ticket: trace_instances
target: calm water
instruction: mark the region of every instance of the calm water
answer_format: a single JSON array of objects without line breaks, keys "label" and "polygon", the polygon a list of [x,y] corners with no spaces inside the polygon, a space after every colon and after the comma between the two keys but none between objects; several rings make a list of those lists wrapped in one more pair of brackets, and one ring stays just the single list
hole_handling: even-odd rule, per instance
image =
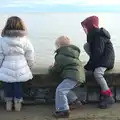
[{"label": "calm water", "polygon": [[91,15],[95,15],[99,16],[100,20],[100,27],[102,27],[104,26],[111,34],[112,39],[111,40],[114,46],[116,55],[116,61],[120,61],[120,26],[118,22],[120,19],[120,14],[118,13],[31,13],[27,14],[1,14],[0,21],[0,30],[3,28],[7,18],[12,15],[16,15],[21,17],[24,21],[28,29],[29,37],[34,46],[36,53],[36,63],[41,65],[42,66],[49,65],[53,63],[53,58],[55,49],[54,44],[55,41],[57,37],[58,37],[61,35],[68,35],[72,40],[73,44],[77,45],[81,50],[81,55],[80,57],[82,61],[86,61],[88,60],[88,56],[86,54],[83,49],[83,46],[86,41],[86,36],[80,24],[81,21],[85,18]]}]

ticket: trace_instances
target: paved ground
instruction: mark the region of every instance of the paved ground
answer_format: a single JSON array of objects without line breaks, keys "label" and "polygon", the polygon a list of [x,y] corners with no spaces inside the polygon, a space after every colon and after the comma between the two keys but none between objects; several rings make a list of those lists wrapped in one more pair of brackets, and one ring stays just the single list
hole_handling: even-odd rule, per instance
[{"label": "paved ground", "polygon": [[[54,106],[52,105],[34,105],[24,106],[22,111],[20,112],[6,112],[4,108],[4,106],[0,105],[0,120],[56,120],[53,116],[52,118],[52,114],[54,111]],[[61,120],[120,120],[120,104],[118,103],[116,104],[111,108],[104,110],[98,109],[95,104],[93,105],[94,104],[88,105],[86,105],[83,107],[82,108],[71,111],[71,114],[69,119],[58,119]]]}]

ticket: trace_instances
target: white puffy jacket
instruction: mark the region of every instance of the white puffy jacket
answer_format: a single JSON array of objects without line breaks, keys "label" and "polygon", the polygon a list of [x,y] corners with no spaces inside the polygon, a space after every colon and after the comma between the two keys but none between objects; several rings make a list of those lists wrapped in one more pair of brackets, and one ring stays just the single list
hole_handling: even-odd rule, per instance
[{"label": "white puffy jacket", "polygon": [[33,77],[30,68],[32,67],[34,60],[34,50],[32,45],[29,40],[25,37],[4,37],[0,38],[0,80],[6,82],[22,82],[30,80]]}]

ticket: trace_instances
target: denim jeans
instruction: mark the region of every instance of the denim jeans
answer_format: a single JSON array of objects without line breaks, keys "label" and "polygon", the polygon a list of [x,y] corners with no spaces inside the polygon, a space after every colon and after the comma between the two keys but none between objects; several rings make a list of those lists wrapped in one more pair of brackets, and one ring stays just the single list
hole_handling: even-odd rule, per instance
[{"label": "denim jeans", "polygon": [[[69,95],[72,95],[71,97],[68,97],[68,95],[69,91],[70,93],[71,89],[73,89],[77,84],[77,82],[69,79],[64,79],[58,86],[56,90],[55,102],[56,104],[56,111],[64,111],[69,110],[69,104],[68,106],[69,102],[68,104],[68,98],[70,99],[71,99],[72,96],[75,94],[71,94],[71,92]],[[76,97],[74,97],[72,99],[74,98],[76,99]],[[72,100],[71,100],[69,101],[74,101]]]},{"label": "denim jeans", "polygon": [[5,93],[7,99],[22,99],[23,98],[22,87],[22,83],[18,82],[13,82],[15,83],[4,83],[4,87]]}]

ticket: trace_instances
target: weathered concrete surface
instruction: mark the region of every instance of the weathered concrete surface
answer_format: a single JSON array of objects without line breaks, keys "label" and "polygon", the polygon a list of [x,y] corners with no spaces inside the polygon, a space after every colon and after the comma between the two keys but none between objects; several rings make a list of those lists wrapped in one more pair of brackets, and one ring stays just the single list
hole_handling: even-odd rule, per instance
[{"label": "weathered concrete surface", "polygon": [[[34,76],[33,80],[29,81],[30,82],[26,82],[23,84],[24,92],[24,96],[26,103],[36,104],[41,103],[53,103],[54,101],[55,96],[55,92],[56,86],[60,83],[57,81],[59,81],[57,77],[49,76],[47,75],[48,71],[48,67],[37,65],[36,64],[32,70]],[[92,72],[86,72],[86,82],[84,87],[79,89],[76,91],[75,91],[80,99],[88,102],[95,102],[99,101],[99,97],[100,89],[98,85],[95,80]],[[116,101],[120,101],[120,63],[116,63],[114,69],[109,71],[105,72],[105,77],[107,81],[109,86],[111,89],[113,93],[113,95]],[[3,96],[1,93],[0,91],[0,97],[1,96]],[[5,97],[1,97],[0,98],[4,98]]]},{"label": "weathered concrete surface", "polygon": [[[54,106],[52,105],[38,105],[40,106],[36,105],[38,106],[24,106],[21,112],[6,112],[3,106],[0,106],[0,120],[55,120],[57,119],[52,116],[52,115],[54,111]],[[97,108],[95,104],[93,105],[94,104],[88,105],[86,105],[81,108],[71,111],[70,118],[62,119],[58,119],[61,120],[120,120],[120,104],[116,103],[118,104],[113,105],[112,108],[106,109],[101,109]]]},{"label": "weathered concrete surface", "polygon": [[[34,76],[33,80],[32,80],[28,82],[24,83],[24,88],[50,88],[54,87],[54,88],[58,85],[59,81],[57,77],[53,76],[47,76],[48,71],[48,67],[37,65],[32,69]],[[105,73],[105,77],[107,82],[109,86],[113,92],[113,95],[116,101],[120,101],[120,63],[116,63],[113,69],[106,72]],[[92,102],[99,101],[99,96],[100,90],[99,86],[94,78],[93,73],[87,71],[86,74],[86,81],[85,85],[86,91],[83,92],[82,94],[83,94],[83,98],[85,98],[84,96],[86,96],[86,99],[88,102]],[[40,98],[37,100],[41,100],[42,97],[39,97],[41,96],[40,94],[44,94],[41,92],[39,92],[39,96],[38,98]],[[54,90],[48,93],[53,93],[54,95],[55,91]],[[78,90],[78,97],[79,95],[81,91],[82,90]],[[52,97],[48,98],[49,99],[50,101],[54,99],[50,99]],[[33,97],[33,99],[36,99],[36,97]],[[81,94],[80,97],[81,99]],[[27,91],[26,89],[25,91]],[[32,96],[34,96],[33,94]],[[47,95],[46,96],[47,98]],[[43,98],[44,100],[44,97]]]},{"label": "weathered concrete surface", "polygon": [[[44,67],[39,65],[35,65],[32,70],[33,74],[34,74],[34,78],[33,79],[30,83],[34,86],[42,86],[40,87],[45,86],[55,86],[53,85],[57,84],[54,79],[56,78],[46,77],[46,75],[48,72],[48,70],[49,66]],[[120,62],[116,62],[114,67],[113,69],[106,72],[105,73],[105,77],[107,81],[109,86],[114,86],[112,85],[119,86],[120,86]],[[92,72],[90,72],[86,71],[86,84],[89,86],[97,86],[97,84],[95,80]]]},{"label": "weathered concrete surface", "polygon": [[[48,70],[49,66],[44,66],[40,64],[35,64],[32,69],[33,74],[47,74],[48,72]],[[108,71],[109,72],[105,72],[108,74],[115,73],[116,74],[120,73],[120,62],[116,62],[114,68],[113,69]],[[85,64],[84,62],[83,65]]]}]

